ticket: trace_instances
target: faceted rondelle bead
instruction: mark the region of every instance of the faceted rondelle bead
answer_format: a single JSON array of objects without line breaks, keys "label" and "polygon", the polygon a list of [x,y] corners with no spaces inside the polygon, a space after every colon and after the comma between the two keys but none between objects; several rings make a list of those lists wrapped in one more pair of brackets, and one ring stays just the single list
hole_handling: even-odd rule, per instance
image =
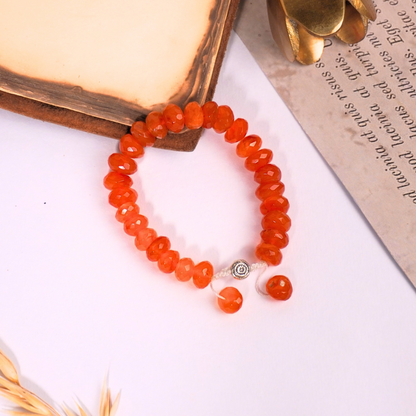
[{"label": "faceted rondelle bead", "polygon": [[184,127],[184,114],[181,108],[174,104],[168,104],[164,110],[163,115],[166,125],[167,129],[175,133],[179,133]]},{"label": "faceted rondelle bead", "polygon": [[240,292],[236,288],[232,287],[227,287],[222,289],[219,295],[225,299],[218,298],[218,304],[221,310],[227,313],[231,314],[235,313],[241,309],[243,302],[243,298]]},{"label": "faceted rondelle bead", "polygon": [[273,154],[271,150],[267,149],[260,149],[254,153],[247,157],[247,158],[245,162],[245,167],[250,171],[255,171],[262,167],[266,165],[272,160],[273,156]]},{"label": "faceted rondelle bead", "polygon": [[236,148],[236,152],[239,157],[246,158],[252,154],[259,150],[262,144],[262,139],[257,135],[253,134],[246,137],[239,142]]},{"label": "faceted rondelle bead", "polygon": [[110,190],[121,186],[130,187],[133,185],[133,181],[130,176],[116,172],[112,171],[107,174],[104,178],[103,182],[105,187]]},{"label": "faceted rondelle bead", "polygon": [[213,267],[211,263],[207,261],[203,261],[195,265],[193,275],[193,282],[196,287],[201,289],[204,288],[210,284],[212,276],[213,276]]},{"label": "faceted rondelle bead", "polygon": [[166,237],[162,236],[155,239],[148,247],[146,251],[147,257],[149,260],[154,262],[158,261],[161,255],[165,252],[170,249],[171,245],[169,239]]},{"label": "faceted rondelle bead", "polygon": [[181,258],[178,263],[175,270],[175,275],[178,280],[182,282],[185,282],[190,280],[193,275],[194,269],[194,262],[189,258]]},{"label": "faceted rondelle bead", "polygon": [[272,297],[277,300],[283,300],[283,301],[287,300],[291,297],[293,290],[292,285],[290,281],[286,276],[280,275],[276,275],[269,279],[266,285],[266,290],[268,294]]},{"label": "faceted rondelle bead", "polygon": [[114,171],[122,174],[131,175],[137,171],[137,165],[135,161],[130,157],[119,153],[115,153],[109,156],[108,163],[110,168]]},{"label": "faceted rondelle bead", "polygon": [[276,229],[281,231],[286,232],[290,229],[291,225],[291,221],[289,217],[284,213],[280,211],[269,211],[264,217],[261,224],[264,229]]},{"label": "faceted rondelle bead", "polygon": [[150,113],[149,113],[146,118],[146,125],[150,133],[158,139],[163,139],[167,134],[168,130],[166,126],[165,120],[161,112],[154,111]]},{"label": "faceted rondelle bead", "polygon": [[132,158],[139,158],[143,156],[144,154],[144,149],[143,147],[135,137],[130,134],[127,134],[121,137],[119,147],[121,153]]},{"label": "faceted rondelle bead", "polygon": [[210,101],[205,103],[202,107],[203,114],[204,116],[203,127],[207,129],[212,128],[215,121],[216,112],[218,107],[218,104],[212,101]]},{"label": "faceted rondelle bead", "polygon": [[272,164],[266,164],[266,165],[256,170],[254,174],[254,180],[259,183],[262,183],[277,182],[281,180],[281,171],[276,165]]},{"label": "faceted rondelle bead", "polygon": [[136,236],[135,241],[135,245],[138,250],[142,251],[146,251],[150,245],[150,244],[156,240],[157,236],[157,234],[155,230],[150,228],[145,228],[141,230],[140,230]]},{"label": "faceted rondelle bead", "polygon": [[118,208],[122,205],[128,202],[136,202],[138,196],[136,191],[133,189],[129,187],[117,187],[112,190],[109,195],[109,204],[117,208]]},{"label": "faceted rondelle bead", "polygon": [[256,248],[255,253],[256,257],[260,260],[261,260],[265,261],[268,265],[272,265],[275,266],[281,263],[282,257],[282,255],[279,249],[275,246],[271,244],[264,243],[260,243]]},{"label": "faceted rondelle bead", "polygon": [[284,183],[280,182],[270,182],[272,183],[268,183],[260,184],[255,193],[256,197],[262,201],[272,196],[277,196],[282,195],[285,189]]},{"label": "faceted rondelle bead", "polygon": [[115,213],[116,220],[122,223],[132,215],[139,214],[140,210],[139,206],[133,202],[129,202],[122,204],[117,210],[116,215]]},{"label": "faceted rondelle bead", "polygon": [[271,196],[265,199],[261,205],[260,208],[261,213],[265,215],[266,214],[271,211],[276,211],[274,210],[280,211],[284,213],[287,213],[290,207],[289,202],[284,196],[280,195],[281,196]]},{"label": "faceted rondelle bead", "polygon": [[288,245],[289,239],[287,234],[286,233],[279,230],[273,229],[267,229],[262,231],[260,235],[263,241],[268,244],[271,244],[280,249],[284,248]]},{"label": "faceted rondelle bead", "polygon": [[185,126],[189,129],[198,129],[202,127],[204,120],[204,114],[202,108],[196,101],[188,103],[185,107],[184,112],[184,116]]},{"label": "faceted rondelle bead", "polygon": [[170,273],[174,272],[177,266],[180,257],[178,252],[173,250],[167,250],[166,252],[162,253],[158,261],[158,266],[161,271],[165,273]]},{"label": "faceted rondelle bead", "polygon": [[130,130],[131,134],[136,138],[143,147],[149,147],[154,145],[155,141],[156,138],[149,131],[145,122],[141,121],[134,122]]},{"label": "faceted rondelle bead", "polygon": [[224,136],[225,141],[229,143],[236,143],[242,140],[246,135],[248,131],[248,123],[245,119],[239,118],[237,118],[226,132]]},{"label": "faceted rondelle bead", "polygon": [[145,229],[148,225],[148,219],[144,216],[140,214],[136,214],[128,217],[124,222],[124,230],[128,235],[133,236],[137,236],[138,232],[141,230]]},{"label": "faceted rondelle bead", "polygon": [[234,116],[233,112],[229,106],[225,105],[220,105],[217,110],[215,117],[215,120],[213,124],[213,128],[216,133],[220,134],[226,132],[232,125],[234,121]]}]

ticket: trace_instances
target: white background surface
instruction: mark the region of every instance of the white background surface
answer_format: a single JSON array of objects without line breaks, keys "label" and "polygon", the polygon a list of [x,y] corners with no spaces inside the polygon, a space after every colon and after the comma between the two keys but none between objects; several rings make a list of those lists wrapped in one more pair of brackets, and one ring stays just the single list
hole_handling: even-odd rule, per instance
[{"label": "white background surface", "polygon": [[[416,293],[378,240],[355,205],[290,114],[236,35],[232,36],[215,97],[218,103],[231,105],[236,116],[248,119],[251,133],[259,134],[275,154],[274,161],[282,169],[293,225],[282,265],[268,272],[267,278],[279,272],[290,276],[295,292],[287,303],[279,303],[256,295],[253,278],[238,284],[245,297],[243,308],[234,316],[219,312],[209,288],[202,291],[159,272],[136,248],[114,217],[102,180],[108,170],[107,158],[117,148],[115,141],[19,116],[5,111],[0,111],[0,179],[1,187],[0,226],[1,243],[0,258],[0,347],[8,353],[20,369],[24,385],[48,400],[71,405],[77,396],[93,415],[97,415],[100,389],[107,372],[113,392],[122,391],[119,416],[306,415],[416,415]],[[218,271],[240,257],[253,261],[252,253],[260,231],[259,201],[254,197],[255,184],[231,146],[213,132],[206,132],[194,153],[187,154],[150,149],[139,163],[140,175],[134,177],[142,212],[160,235],[168,235],[174,248],[197,261],[210,260]]]}]

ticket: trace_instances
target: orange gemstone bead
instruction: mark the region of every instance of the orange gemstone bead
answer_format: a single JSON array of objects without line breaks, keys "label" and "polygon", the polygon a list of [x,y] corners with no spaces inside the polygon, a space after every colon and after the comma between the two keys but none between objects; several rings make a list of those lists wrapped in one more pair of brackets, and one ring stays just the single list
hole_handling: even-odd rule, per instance
[{"label": "orange gemstone bead", "polygon": [[164,110],[163,115],[166,125],[167,129],[175,133],[179,133],[184,127],[184,114],[181,108],[174,104],[168,104]]},{"label": "orange gemstone bead", "polygon": [[203,127],[207,129],[212,128],[215,121],[215,118],[218,106],[217,103],[213,102],[214,101],[210,101],[205,103],[202,107],[203,114],[204,116]]},{"label": "orange gemstone bead", "polygon": [[239,157],[246,158],[252,154],[259,150],[262,144],[262,139],[257,135],[249,135],[243,139],[239,142],[236,148],[236,152]]},{"label": "orange gemstone bead", "polygon": [[[245,166],[247,170],[254,172],[254,179],[259,185],[255,194],[262,202],[259,210],[265,215],[262,221],[263,230],[261,234],[262,241],[255,249],[255,256],[269,265],[279,265],[282,259],[281,249],[287,246],[289,239],[287,233],[291,226],[291,220],[286,214],[289,208],[289,202],[282,194],[285,188],[281,181],[281,170],[271,162],[273,155],[271,150],[262,148],[262,139],[257,135],[248,135],[248,122],[241,118],[235,119],[231,108],[225,105],[220,106],[214,101],[206,102],[202,107],[195,101],[187,104],[183,111],[176,104],[170,104],[161,112],[153,111],[149,113],[145,121],[137,121],[131,126],[130,133],[121,137],[119,146],[120,152],[110,155],[108,163],[112,171],[104,178],[104,186],[110,190],[109,203],[117,208],[116,219],[123,224],[126,233],[135,237],[135,244],[138,250],[145,251],[148,259],[157,263],[160,270],[165,273],[174,273],[177,280],[184,282],[192,279],[195,286],[202,289],[211,283],[214,272],[212,264],[206,260],[196,264],[189,258],[181,258],[178,252],[171,249],[170,240],[164,236],[158,237],[156,231],[148,227],[148,219],[140,213],[140,209],[136,202],[138,193],[131,188],[133,181],[129,176],[137,171],[137,163],[132,159],[144,156],[144,147],[154,145],[156,138],[163,139],[169,132],[180,133],[186,125],[187,129],[212,128],[219,134],[224,133],[224,140],[229,143],[237,143],[236,152],[239,157],[245,158]],[[219,294],[218,304],[221,310],[231,315],[242,307],[243,297],[235,287],[226,287]],[[266,289],[268,294],[276,299],[286,300],[292,295],[292,287],[290,281],[284,276],[275,276],[267,282]]]},{"label": "orange gemstone bead", "polygon": [[275,211],[275,210],[287,213],[290,205],[289,206],[289,201],[284,196],[280,195],[281,196],[272,196],[265,199],[261,205],[260,208],[261,213],[265,215],[266,214],[271,211]]},{"label": "orange gemstone bead", "polygon": [[262,183],[277,182],[281,180],[281,172],[279,168],[275,165],[273,164],[265,164],[267,165],[261,167],[257,170],[255,172],[254,176],[254,180],[259,183]]},{"label": "orange gemstone bead", "polygon": [[140,230],[137,235],[135,239],[135,244],[137,249],[141,251],[146,251],[152,242],[156,240],[157,236],[157,234],[155,230],[150,228],[145,228],[141,230]]},{"label": "orange gemstone bead", "polygon": [[222,290],[219,294],[223,298],[218,298],[218,304],[221,310],[227,313],[232,314],[237,312],[242,306],[243,302],[243,298],[240,292],[236,288],[232,287],[227,287]]},{"label": "orange gemstone bead", "polygon": [[269,211],[264,217],[261,224],[262,224],[263,229],[276,229],[281,231],[286,232],[290,229],[291,225],[291,221],[289,217],[284,213],[280,211]]},{"label": "orange gemstone bead", "polygon": [[149,147],[154,145],[155,141],[156,138],[149,131],[145,122],[141,121],[134,122],[130,130],[131,134],[136,138],[143,147]]},{"label": "orange gemstone bead", "polygon": [[286,233],[279,230],[273,229],[266,229],[268,230],[263,230],[260,235],[262,239],[265,243],[274,245],[275,246],[280,249],[281,249],[287,246],[289,241],[288,235]]},{"label": "orange gemstone bead", "polygon": [[115,153],[109,156],[108,163],[110,168],[114,171],[122,174],[131,175],[137,171],[137,164],[133,159],[128,156],[119,153]]},{"label": "orange gemstone bead", "polygon": [[122,204],[117,210],[116,215],[115,213],[116,220],[122,223],[128,219],[130,215],[139,214],[140,210],[139,206],[133,202],[129,202]]},{"label": "orange gemstone bead", "polygon": [[136,202],[138,196],[136,191],[133,189],[129,187],[117,187],[112,190],[109,195],[109,203],[113,206],[117,208],[118,208],[122,205],[128,202]]},{"label": "orange gemstone bead", "polygon": [[241,118],[237,118],[233,123],[231,127],[227,130],[224,136],[226,142],[231,143],[235,143],[241,141],[246,135],[248,131],[248,122],[244,119]]},{"label": "orange gemstone bead", "polygon": [[202,127],[204,120],[204,114],[201,106],[196,102],[189,102],[185,107],[184,112],[184,116],[185,124],[188,129],[198,129]]},{"label": "orange gemstone bead", "polygon": [[273,154],[271,150],[267,149],[260,149],[254,153],[247,157],[247,158],[245,162],[245,167],[250,171],[255,171],[262,167],[266,165],[272,160],[273,156]]},{"label": "orange gemstone bead", "polygon": [[145,216],[138,214],[134,214],[130,216],[124,221],[124,231],[129,235],[133,236],[137,236],[138,232],[143,229],[145,229],[148,225],[148,220]]},{"label": "orange gemstone bead", "polygon": [[271,196],[275,196],[282,195],[285,189],[284,183],[280,182],[272,182],[270,183],[265,183],[260,185],[257,189],[255,193],[256,197],[260,199],[260,200],[264,200]]},{"label": "orange gemstone bead", "polygon": [[269,265],[271,265],[275,266],[281,263],[282,257],[282,255],[279,249],[275,246],[271,244],[264,243],[260,243],[256,248],[255,253],[256,257],[260,260],[264,261]]},{"label": "orange gemstone bead", "polygon": [[211,263],[207,261],[205,261],[198,263],[194,268],[193,278],[193,282],[196,287],[201,289],[204,288],[210,284],[212,276],[213,276],[213,267]]},{"label": "orange gemstone bead", "polygon": [[232,125],[234,121],[234,116],[233,112],[229,106],[225,105],[222,105],[218,107],[215,117],[215,120],[213,124],[213,128],[216,133],[220,134],[226,132]]},{"label": "orange gemstone bead", "polygon": [[112,171],[108,173],[105,177],[103,182],[105,187],[110,190],[114,189],[114,188],[122,186],[127,187],[131,187],[133,184],[131,177],[127,176],[127,175]]},{"label": "orange gemstone bead", "polygon": [[154,262],[158,261],[161,255],[165,252],[170,249],[171,245],[170,240],[166,237],[162,236],[155,239],[149,246],[146,251],[147,257],[149,260]]},{"label": "orange gemstone bead", "polygon": [[293,288],[291,283],[289,279],[285,276],[281,275],[276,275],[268,280],[266,286],[266,290],[268,294],[272,297],[277,300],[284,300],[282,301],[288,300],[291,296],[293,292]]},{"label": "orange gemstone bead", "polygon": [[119,143],[120,151],[121,153],[132,158],[139,158],[143,156],[144,154],[144,149],[143,147],[135,137],[130,134],[125,134],[120,140],[120,145]]},{"label": "orange gemstone bead", "polygon": [[176,267],[175,271],[175,275],[178,280],[182,282],[189,281],[193,275],[194,269],[194,262],[189,258],[184,258],[180,259]]},{"label": "orange gemstone bead", "polygon": [[156,111],[152,111],[154,112],[149,113],[146,118],[146,125],[150,133],[154,136],[159,139],[163,139],[167,134],[168,130],[166,126],[166,123],[162,113]]},{"label": "orange gemstone bead", "polygon": [[179,261],[179,257],[180,257],[178,252],[173,250],[167,250],[166,252],[162,253],[158,261],[158,266],[161,271],[165,273],[170,273],[174,272],[176,268]]}]

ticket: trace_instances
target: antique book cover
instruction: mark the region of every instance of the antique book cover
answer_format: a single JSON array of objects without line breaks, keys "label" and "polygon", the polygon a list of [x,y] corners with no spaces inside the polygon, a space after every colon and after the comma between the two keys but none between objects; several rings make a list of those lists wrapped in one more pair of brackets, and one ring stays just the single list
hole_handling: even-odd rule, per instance
[{"label": "antique book cover", "polygon": [[[154,109],[161,109],[168,101],[182,105],[191,100],[203,102],[212,96],[238,2],[234,0],[181,0],[174,2],[163,0],[148,1],[142,0],[103,1],[99,5],[93,0],[67,2],[18,0],[14,1],[0,0],[0,107],[35,117],[117,138],[127,130],[127,126]],[[176,145],[169,140],[164,143],[169,147],[186,147],[189,151],[196,143],[191,137],[191,142]]]}]

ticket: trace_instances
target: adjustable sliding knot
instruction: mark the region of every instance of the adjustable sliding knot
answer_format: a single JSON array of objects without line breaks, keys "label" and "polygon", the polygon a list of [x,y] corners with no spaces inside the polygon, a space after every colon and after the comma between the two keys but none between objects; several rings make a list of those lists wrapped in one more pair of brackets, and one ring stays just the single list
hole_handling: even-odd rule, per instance
[{"label": "adjustable sliding knot", "polygon": [[260,295],[269,296],[270,292],[264,292],[259,285],[259,280],[261,276],[268,267],[267,262],[263,261],[250,265],[244,260],[241,259],[234,262],[230,267],[222,269],[221,271],[213,275],[211,279],[210,287],[217,297],[220,309],[227,313],[235,313],[241,308],[243,300],[241,293],[234,287],[226,287],[219,292],[214,287],[214,282],[220,279],[231,275],[233,277],[238,280],[244,280],[253,272],[260,271],[257,275],[255,284],[256,290]]}]

